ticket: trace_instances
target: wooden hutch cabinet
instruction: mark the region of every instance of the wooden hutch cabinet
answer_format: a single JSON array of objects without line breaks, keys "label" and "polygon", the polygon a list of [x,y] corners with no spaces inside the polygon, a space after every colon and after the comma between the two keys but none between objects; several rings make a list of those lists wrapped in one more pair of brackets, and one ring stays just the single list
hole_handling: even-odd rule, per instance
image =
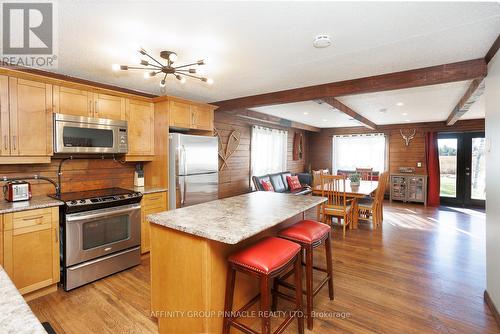
[{"label": "wooden hutch cabinet", "polygon": [[396,200],[396,201],[411,202],[423,203],[425,206],[427,203],[427,175],[409,174],[391,174],[390,183],[390,197],[391,201]]}]

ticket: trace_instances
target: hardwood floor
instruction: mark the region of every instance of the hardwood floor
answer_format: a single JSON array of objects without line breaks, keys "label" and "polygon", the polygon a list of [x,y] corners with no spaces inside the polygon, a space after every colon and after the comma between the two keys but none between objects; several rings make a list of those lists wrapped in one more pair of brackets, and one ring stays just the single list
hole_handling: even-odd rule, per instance
[{"label": "hardwood floor", "polygon": [[[344,240],[336,230],[333,242],[334,256],[335,301],[331,302],[325,287],[315,298],[315,311],[320,312],[314,322],[314,330],[307,333],[500,333],[492,315],[483,301],[485,282],[485,213],[465,209],[427,208],[422,206],[385,203],[383,228],[372,232],[370,225],[360,223],[359,230],[349,230]],[[149,299],[149,258],[145,256],[140,266],[66,293],[62,290],[28,303],[41,321],[49,321],[57,333],[157,333],[157,322],[150,316]],[[319,248],[315,255],[315,263],[322,265],[324,261],[324,252]],[[285,333],[296,333],[296,321],[288,329]],[[287,308],[286,302],[280,299],[279,308]]]}]

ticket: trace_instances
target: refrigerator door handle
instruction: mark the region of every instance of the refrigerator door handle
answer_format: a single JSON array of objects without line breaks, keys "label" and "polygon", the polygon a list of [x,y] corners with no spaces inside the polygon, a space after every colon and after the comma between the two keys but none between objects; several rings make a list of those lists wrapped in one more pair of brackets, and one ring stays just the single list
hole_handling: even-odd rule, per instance
[{"label": "refrigerator door handle", "polygon": [[[184,171],[184,175],[186,178],[187,174],[187,167],[186,150],[184,145],[182,145],[182,155]],[[183,188],[181,191],[181,208],[185,203],[186,202],[185,200],[187,187],[187,183],[184,179]]]}]

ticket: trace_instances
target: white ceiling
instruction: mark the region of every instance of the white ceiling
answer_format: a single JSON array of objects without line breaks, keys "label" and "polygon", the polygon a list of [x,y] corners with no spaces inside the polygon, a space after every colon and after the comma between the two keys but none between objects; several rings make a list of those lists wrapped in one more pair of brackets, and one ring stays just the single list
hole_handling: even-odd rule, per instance
[{"label": "white ceiling", "polygon": [[[468,88],[470,81],[451,83],[414,88],[339,97],[338,100],[360,114],[378,125],[412,122],[445,121],[450,113]],[[318,127],[335,127],[358,126],[359,122],[325,103],[321,105],[314,101],[303,102],[253,108],[253,110]],[[483,95],[462,118],[469,119],[484,118],[485,114]],[[398,105],[403,102],[402,106]]]},{"label": "white ceiling", "polygon": [[[156,94],[168,94],[204,101],[214,101],[378,74],[447,63],[483,57],[500,31],[500,3],[434,2],[208,2],[124,1],[61,1],[57,4],[58,66],[56,72]],[[164,49],[176,51],[179,56],[178,64],[207,57],[209,64],[207,69],[215,81],[213,87],[191,80],[183,85],[174,80],[168,82],[166,91],[160,91],[157,78],[144,80],[141,73],[124,72],[116,73],[111,71],[111,63],[129,63],[132,58],[138,55],[135,51],[138,44],[155,54]],[[333,46],[326,49],[314,49],[311,42],[318,33],[329,33],[333,40]]]},{"label": "white ceiling", "polygon": [[250,108],[252,110],[271,115],[286,119],[321,128],[327,127],[341,127],[362,126],[359,122],[325,103],[319,104],[315,101],[305,101],[303,102],[275,105],[255,108]]}]

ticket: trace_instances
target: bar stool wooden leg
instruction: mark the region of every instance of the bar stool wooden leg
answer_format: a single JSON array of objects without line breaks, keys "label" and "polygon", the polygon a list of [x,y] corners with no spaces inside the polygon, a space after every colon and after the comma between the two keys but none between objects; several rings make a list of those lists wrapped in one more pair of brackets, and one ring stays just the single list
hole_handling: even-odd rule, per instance
[{"label": "bar stool wooden leg", "polygon": [[262,327],[261,334],[271,334],[271,325],[270,310],[271,312],[270,297],[271,293],[270,288],[270,278],[266,275],[262,275],[260,278],[260,297],[261,303],[260,307],[262,320]]},{"label": "bar stool wooden leg", "polygon": [[273,290],[272,297],[272,301],[271,308],[274,313],[277,309],[278,301],[279,283],[278,278],[274,278],[273,283],[273,287],[272,292]]},{"label": "bar stool wooden leg", "polygon": [[[306,294],[307,302],[306,309],[307,321],[307,325],[308,329],[313,330],[312,308],[313,310],[313,250],[311,246],[306,247]],[[296,290],[301,290],[300,286],[297,286]]]},{"label": "bar stool wooden leg", "polygon": [[328,284],[329,292],[329,296],[330,300],[334,300],[334,295],[333,274],[333,268],[332,257],[331,236],[329,232],[327,239],[325,241],[326,261],[327,269],[327,273],[329,277]]},{"label": "bar stool wooden leg", "polygon": [[[297,256],[294,267],[295,285],[297,287],[301,287],[296,289],[295,288],[296,296],[296,310],[302,310],[302,278],[301,280],[302,272],[302,263],[301,256]],[[297,320],[298,318],[298,330],[299,334],[303,334],[304,332],[304,319],[302,315],[303,314],[299,314]]]},{"label": "bar stool wooden leg", "polygon": [[223,323],[223,334],[229,334],[230,330],[230,323],[232,316],[225,315],[232,311],[235,282],[235,278],[236,272],[229,264],[227,271],[226,287],[225,298],[225,304],[224,311],[225,313]]}]

